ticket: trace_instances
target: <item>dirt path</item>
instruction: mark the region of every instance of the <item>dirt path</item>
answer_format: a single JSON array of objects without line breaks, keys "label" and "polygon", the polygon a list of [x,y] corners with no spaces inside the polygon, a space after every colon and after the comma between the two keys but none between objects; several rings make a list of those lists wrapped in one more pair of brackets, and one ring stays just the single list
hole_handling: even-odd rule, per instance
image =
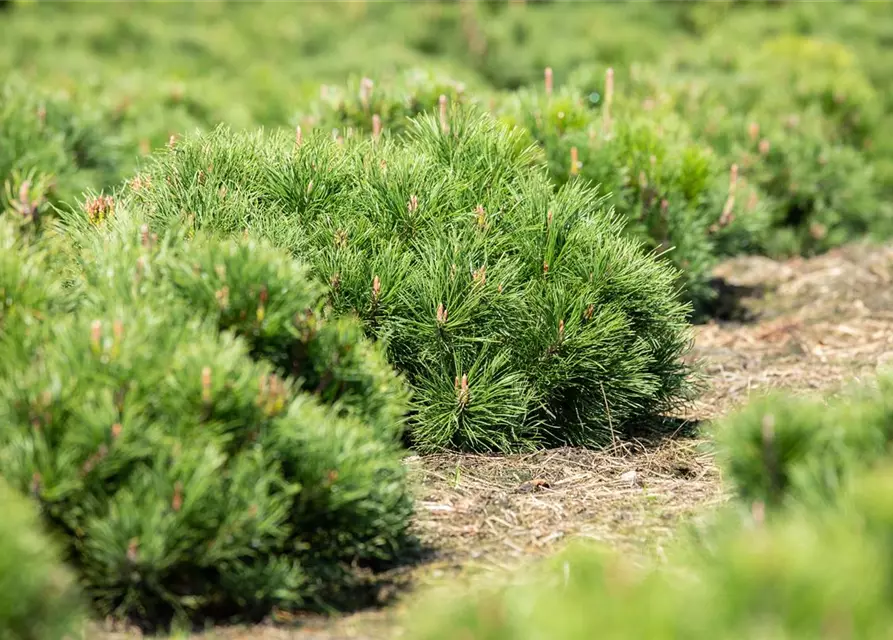
[{"label": "dirt path", "polygon": [[710,382],[710,389],[691,410],[699,419],[711,419],[726,412],[756,390],[778,388],[807,393],[840,386],[845,381],[875,374],[880,367],[893,367],[893,247],[850,246],[813,259],[776,262],[761,258],[738,259],[724,264],[717,273],[734,284],[746,287],[766,287],[763,298],[746,300],[745,305],[759,317],[750,324],[713,324],[699,328],[695,351]]},{"label": "dirt path", "polygon": [[[420,491],[415,528],[422,541],[438,550],[434,560],[393,579],[417,588],[446,579],[462,580],[479,571],[508,569],[552,551],[573,536],[587,536],[640,555],[657,557],[680,524],[724,500],[719,474],[703,441],[676,438],[657,445],[625,443],[603,453],[564,448],[523,456],[443,455],[409,459]],[[874,374],[880,366],[893,366],[893,247],[852,246],[817,258],[777,262],[761,258],[742,258],[723,264],[716,274],[735,287],[759,291],[740,301],[751,322],[715,323],[698,327],[693,359],[699,360],[709,387],[683,417],[695,421],[709,421],[736,407],[752,393],[771,388],[785,388],[801,392],[838,389],[846,380]],[[400,615],[411,603],[411,592],[386,608],[333,619],[307,618],[296,625],[222,629],[195,637],[257,640],[363,638],[374,640],[401,636]],[[135,637],[123,634],[107,634],[107,638]]]}]

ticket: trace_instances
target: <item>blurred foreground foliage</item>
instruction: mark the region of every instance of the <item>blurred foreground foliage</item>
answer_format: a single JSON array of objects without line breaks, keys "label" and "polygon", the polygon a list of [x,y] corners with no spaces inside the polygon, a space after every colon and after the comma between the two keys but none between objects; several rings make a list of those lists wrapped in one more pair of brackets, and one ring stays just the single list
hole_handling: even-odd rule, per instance
[{"label": "blurred foreground foliage", "polygon": [[448,588],[425,595],[408,620],[412,637],[430,639],[459,637],[486,640],[547,637],[562,640],[593,637],[724,638],[890,637],[893,627],[889,603],[893,590],[893,471],[889,454],[891,414],[891,376],[887,374],[828,402],[777,395],[758,400],[721,423],[719,440],[723,462],[737,492],[732,502],[691,528],[670,547],[665,564],[644,563],[589,545],[577,544],[522,575],[492,579],[461,591]]}]

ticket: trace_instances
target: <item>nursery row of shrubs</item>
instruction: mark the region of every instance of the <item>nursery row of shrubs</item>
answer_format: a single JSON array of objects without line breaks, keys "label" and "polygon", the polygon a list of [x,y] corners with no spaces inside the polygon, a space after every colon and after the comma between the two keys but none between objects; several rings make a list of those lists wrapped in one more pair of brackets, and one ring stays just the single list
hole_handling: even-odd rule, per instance
[{"label": "nursery row of shrubs", "polygon": [[[403,132],[409,117],[436,110],[440,95],[450,103],[472,101],[492,109],[509,124],[522,126],[542,149],[541,158],[556,185],[575,179],[596,184],[626,221],[627,230],[664,253],[683,271],[687,297],[700,309],[709,310],[711,292],[706,286],[717,259],[745,251],[780,255],[821,251],[867,234],[884,237],[893,230],[893,219],[872,166],[861,151],[828,138],[824,118],[806,111],[791,119],[786,111],[751,114],[723,109],[708,117],[685,106],[659,105],[651,98],[630,97],[594,105],[582,88],[586,82],[554,91],[525,91],[496,102],[468,98],[458,83],[414,73],[396,88],[362,83],[353,104],[332,87],[326,100],[293,120],[307,132],[314,127],[345,137],[360,133]],[[13,188],[27,178],[21,166],[53,177],[52,194],[57,201],[71,201],[82,189],[115,186],[135,165],[135,149],[120,128],[98,125],[99,113],[73,107],[71,101],[38,94],[20,81],[5,86],[4,139],[8,139],[2,168]],[[695,137],[691,129],[715,132]],[[691,99],[682,94],[680,104]]]},{"label": "nursery row of shrubs", "polygon": [[[775,395],[756,401],[722,422],[716,433],[722,459],[736,494],[731,505],[690,530],[670,549],[668,562],[660,567],[579,543],[511,583],[499,578],[457,593],[447,588],[424,594],[408,620],[409,633],[417,638],[584,638],[596,631],[607,637],[846,637],[885,638],[893,629],[890,613],[893,515],[890,498],[893,486],[888,454],[891,377],[882,375],[877,382],[831,401]],[[27,590],[23,592],[24,573],[4,570],[3,575],[22,598],[4,600],[3,624],[21,637],[54,638],[80,624],[80,605],[68,577],[44,539],[32,537],[38,528],[29,506],[3,488],[8,517],[4,522],[0,560],[20,568],[24,557],[28,559]],[[108,555],[127,554],[130,581],[149,568],[127,530],[116,541],[103,539],[102,553],[83,539],[104,532],[94,512],[92,527],[67,532],[82,548],[80,572],[98,563],[101,573],[86,573],[87,582],[112,579]],[[135,503],[128,504],[130,519],[122,519],[124,506],[112,497],[117,489],[133,498],[138,470],[125,482],[128,466],[121,461],[104,480],[104,489],[80,487],[81,509],[100,510],[102,501],[107,501],[107,526],[116,528],[140,519]],[[196,468],[189,483],[170,485],[180,464],[150,484],[171,504],[157,505],[151,525],[171,537],[174,530],[162,525],[169,516],[189,510],[190,491],[201,486]],[[177,521],[180,550],[208,535],[195,518]],[[268,505],[261,496],[276,479],[227,495],[229,510],[246,497]],[[53,505],[37,482],[44,476],[32,476],[29,490],[37,494],[44,515]],[[207,519],[212,487],[193,503]],[[184,437],[176,456],[187,457],[198,436]],[[163,466],[143,449],[140,464],[159,472]],[[152,579],[163,580],[165,562],[156,555]],[[85,460],[88,476],[107,463],[94,457]],[[302,465],[313,466],[316,447],[303,450]],[[251,572],[261,594],[266,590],[261,576]],[[312,549],[324,548],[323,539],[313,537]],[[233,448],[230,440],[218,444],[222,450]],[[10,460],[9,445],[4,444],[4,461]],[[111,448],[108,458],[126,455]],[[329,589],[337,581],[326,573]],[[340,527],[357,523],[338,519]],[[70,485],[67,496],[78,495]],[[217,484],[206,476],[203,484]]]},{"label": "nursery row of shrubs", "polygon": [[411,443],[421,453],[450,447],[477,450],[515,450],[556,443],[599,445],[639,427],[671,408],[687,393],[687,367],[679,360],[690,344],[686,307],[675,296],[676,273],[619,233],[622,222],[607,210],[597,192],[579,183],[554,190],[519,131],[505,128],[487,116],[457,109],[413,121],[406,137],[399,140],[352,139],[338,142],[326,135],[235,133],[222,129],[209,136],[184,139],[154,157],[122,194],[123,207],[143,217],[153,229],[182,228],[261,238],[301,258],[325,287],[335,313],[358,316],[369,335],[385,345],[390,361],[405,375],[413,391]]},{"label": "nursery row of shrubs", "polygon": [[[716,306],[711,274],[719,259],[744,252],[784,256],[819,252],[862,237],[886,238],[893,234],[893,211],[884,188],[888,171],[872,150],[885,131],[882,98],[847,47],[812,39],[784,37],[769,40],[756,53],[742,56],[733,72],[699,68],[697,75],[660,66],[611,68],[604,65],[586,65],[559,81],[550,67],[539,84],[510,94],[468,87],[453,74],[412,71],[390,79],[358,78],[344,86],[324,85],[319,99],[301,101],[291,115],[275,121],[275,130],[289,122],[308,137],[313,129],[332,133],[335,139],[358,137],[401,137],[421,113],[438,114],[442,104],[470,103],[521,129],[539,151],[536,162],[545,166],[554,185],[577,181],[596,186],[622,219],[626,233],[645,242],[645,248],[664,256],[680,273],[683,300],[691,302],[695,319],[709,318]],[[14,201],[27,180],[33,201],[71,201],[83,189],[116,187],[152,149],[195,128],[211,129],[223,117],[212,111],[180,119],[178,102],[153,101],[144,109],[110,107],[87,98],[67,99],[42,93],[31,84],[20,81],[5,86],[4,138],[9,138],[7,158],[2,158],[6,203]],[[226,118],[241,127],[256,122],[250,118]],[[796,91],[780,91],[793,83]]]},{"label": "nursery row of shrubs", "polygon": [[[420,111],[434,109],[438,101],[474,103],[511,125],[521,127],[542,151],[540,158],[556,186],[578,179],[598,186],[625,221],[626,230],[666,256],[682,271],[686,296],[702,314],[709,313],[713,293],[709,287],[711,271],[720,258],[744,252],[766,253],[775,256],[820,252],[864,236],[887,237],[893,232],[893,212],[882,190],[883,181],[864,149],[867,131],[878,132],[878,96],[851,60],[833,65],[846,49],[804,39],[780,39],[768,42],[763,55],[751,63],[754,67],[774,65],[754,87],[711,85],[707,89],[684,76],[668,78],[657,70],[627,69],[623,75],[609,67],[582,67],[559,86],[552,69],[547,67],[539,87],[505,95],[469,93],[460,83],[435,78],[422,86],[418,72],[378,85],[367,77],[343,87],[325,87],[324,95],[292,120],[300,127],[319,127],[337,136],[401,134]],[[833,75],[813,77],[814,83],[786,101],[777,99],[778,87],[807,70],[806,63],[834,68],[845,81],[832,81]]]},{"label": "nursery row of shrubs", "polygon": [[410,638],[466,638],[480,640],[551,638],[565,640],[599,637],[614,638],[742,638],[888,638],[893,630],[891,610],[893,559],[893,472],[889,456],[892,377],[884,374],[879,381],[826,404],[821,400],[772,395],[751,404],[720,425],[718,439],[724,464],[736,493],[731,505],[689,529],[671,548],[666,564],[638,562],[597,547],[577,544],[515,579],[488,577],[489,584],[475,585],[461,594],[445,588],[424,596],[407,623]]},{"label": "nursery row of shrubs", "polygon": [[[711,39],[662,63],[630,65],[632,51],[602,50],[613,71],[570,46],[541,56],[547,9],[443,2],[424,6],[353,3],[348,13],[309,7],[298,28],[288,5],[202,3],[91,11],[75,5],[16,6],[0,54],[0,67],[21,73],[3,84],[0,125],[0,498],[10,517],[0,525],[0,584],[0,625],[0,636],[42,639],[77,633],[81,604],[155,628],[172,620],[260,619],[274,610],[352,608],[367,601],[381,572],[413,556],[411,493],[402,459],[405,444],[422,453],[447,449],[516,451],[558,444],[599,445],[661,423],[694,389],[683,358],[691,342],[690,317],[710,310],[710,271],[719,258],[744,251],[811,252],[890,227],[879,182],[891,105],[880,91],[886,67],[869,54],[882,36],[871,23],[872,9],[855,8],[841,31],[858,51],[814,38],[765,38],[765,46],[723,57]],[[862,601],[848,583],[837,609],[828,606],[835,575],[886,576],[884,503],[861,498],[846,503],[848,521],[870,540],[867,553],[851,549],[852,534],[806,516],[762,528],[756,552],[751,538],[719,537],[713,559],[694,566],[691,602],[669,592],[667,572],[647,572],[642,580],[582,551],[557,564],[568,605],[521,588],[488,596],[481,607],[461,604],[427,638],[465,622],[472,637],[573,637],[591,626],[554,627],[560,607],[581,606],[605,630],[700,634],[761,624],[790,635],[820,620],[872,636],[887,628],[881,579],[866,582]],[[824,412],[815,404],[759,406],[731,420],[720,440],[740,496],[772,512],[793,502],[827,503],[867,461],[883,458],[888,418],[881,395]],[[446,70],[323,88],[318,101],[306,98],[328,72],[382,50],[383,34],[424,14],[431,20],[413,35],[411,49],[381,55],[403,68],[422,50]],[[731,9],[632,8],[617,34],[644,33],[666,43],[682,32],[714,33]],[[298,82],[307,65],[269,66],[264,59],[294,43],[323,69],[307,87]],[[790,8],[776,14],[818,30],[810,10]],[[351,39],[332,37],[345,22],[377,25]],[[848,550],[833,563],[813,565],[833,544]],[[569,10],[620,17],[609,4]],[[637,600],[655,613],[630,622]],[[327,48],[349,39],[354,58]],[[789,600],[766,595],[776,578]],[[614,605],[592,608],[590,592]],[[800,534],[810,544],[789,552]],[[806,584],[811,598],[791,595]]]}]

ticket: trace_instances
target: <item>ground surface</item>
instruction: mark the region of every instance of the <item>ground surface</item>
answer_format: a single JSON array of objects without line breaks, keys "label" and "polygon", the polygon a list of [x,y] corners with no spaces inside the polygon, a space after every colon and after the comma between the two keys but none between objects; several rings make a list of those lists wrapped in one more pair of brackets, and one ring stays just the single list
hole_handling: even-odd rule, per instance
[{"label": "ground surface", "polygon": [[[416,474],[419,499],[415,528],[423,542],[437,550],[431,562],[393,577],[395,584],[418,588],[445,580],[463,580],[479,571],[508,569],[552,551],[574,536],[588,536],[635,554],[658,557],[681,523],[706,512],[724,499],[719,475],[704,440],[680,437],[657,443],[623,443],[604,453],[564,448],[525,456],[441,455],[408,460]],[[852,246],[815,258],[777,262],[762,258],[741,258],[722,265],[716,274],[735,289],[746,291],[736,322],[712,323],[698,327],[692,358],[700,361],[707,386],[703,395],[685,413],[686,420],[707,424],[747,399],[750,394],[771,388],[787,388],[797,392],[834,391],[850,379],[873,375],[880,367],[893,365],[893,247]],[[254,640],[364,638],[371,640],[401,637],[400,615],[412,602],[411,589],[399,589],[395,602],[381,609],[333,619],[313,618],[260,627],[220,629],[194,638]],[[108,632],[105,639],[136,637],[128,632]]]}]

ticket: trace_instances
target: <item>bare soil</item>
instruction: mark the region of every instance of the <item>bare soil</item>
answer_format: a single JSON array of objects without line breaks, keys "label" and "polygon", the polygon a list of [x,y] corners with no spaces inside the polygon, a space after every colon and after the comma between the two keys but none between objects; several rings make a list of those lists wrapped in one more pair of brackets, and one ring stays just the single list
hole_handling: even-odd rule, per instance
[{"label": "bare soil", "polygon": [[[402,637],[401,616],[412,603],[413,592],[445,580],[465,580],[482,571],[503,571],[553,551],[573,537],[589,537],[633,554],[660,558],[664,547],[681,524],[703,514],[725,499],[719,472],[714,465],[706,439],[678,437],[656,442],[622,442],[606,452],[566,448],[516,456],[443,455],[409,458],[419,492],[414,529],[425,545],[435,550],[434,557],[422,565],[393,574],[381,594],[387,606],[342,617],[281,618],[261,626],[218,629],[192,637],[198,639],[378,639]],[[874,375],[880,367],[893,364],[893,247],[854,245],[811,259],[776,261],[752,256],[722,264],[716,273],[732,290],[745,291],[736,315],[748,321],[715,322],[697,327],[692,359],[699,362],[707,385],[704,393],[681,417],[704,425],[738,406],[752,394],[781,387],[797,393],[837,391],[846,381]],[[138,633],[106,631],[105,639],[136,637]]]}]

